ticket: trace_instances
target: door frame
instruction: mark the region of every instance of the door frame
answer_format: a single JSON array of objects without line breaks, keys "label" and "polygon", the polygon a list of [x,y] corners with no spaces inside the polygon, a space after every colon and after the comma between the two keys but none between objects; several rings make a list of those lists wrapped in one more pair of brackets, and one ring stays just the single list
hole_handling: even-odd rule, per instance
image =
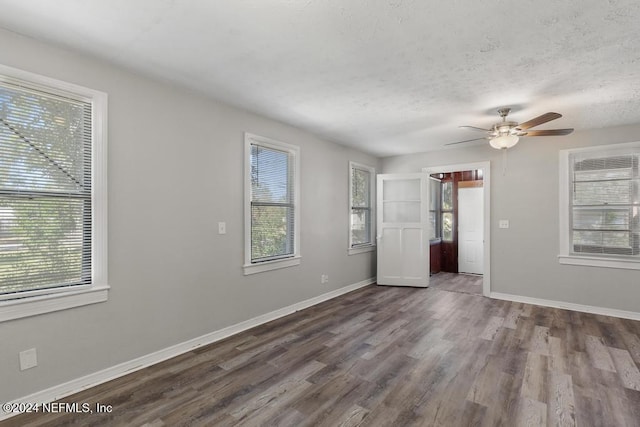
[{"label": "door frame", "polygon": [[484,226],[483,225],[484,241],[483,248],[484,252],[483,267],[484,271],[483,278],[483,296],[489,297],[491,292],[491,272],[490,268],[491,264],[490,237],[491,224],[490,207],[490,184],[491,180],[490,173],[490,160],[481,162],[458,164],[423,167],[421,171],[428,174],[458,172],[469,170],[482,170],[483,178]]}]

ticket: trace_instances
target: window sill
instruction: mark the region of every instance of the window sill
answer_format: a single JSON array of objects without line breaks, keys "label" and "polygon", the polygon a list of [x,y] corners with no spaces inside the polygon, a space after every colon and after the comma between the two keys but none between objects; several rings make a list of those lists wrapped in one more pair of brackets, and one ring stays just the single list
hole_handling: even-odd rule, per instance
[{"label": "window sill", "polygon": [[0,301],[0,322],[32,316],[87,305],[107,301],[109,285],[103,285],[101,286],[94,286],[88,289],[30,297],[19,299]]},{"label": "window sill", "polygon": [[640,260],[635,260],[615,258],[606,258],[570,255],[559,255],[558,258],[560,264],[586,266],[597,267],[640,270]]},{"label": "window sill", "polygon": [[365,245],[367,246],[362,246],[350,248],[348,250],[348,255],[353,255],[362,253],[371,252],[376,250],[376,245]]},{"label": "window sill", "polygon": [[244,275],[249,275],[272,270],[290,267],[292,266],[299,265],[301,261],[301,256],[294,256],[294,257],[283,259],[263,262],[259,263],[251,264],[245,264],[243,267],[244,271]]}]

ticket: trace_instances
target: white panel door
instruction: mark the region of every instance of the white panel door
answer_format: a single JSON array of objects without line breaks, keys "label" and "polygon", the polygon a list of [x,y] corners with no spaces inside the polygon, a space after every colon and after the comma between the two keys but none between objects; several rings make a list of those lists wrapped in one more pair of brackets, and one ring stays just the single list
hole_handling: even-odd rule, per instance
[{"label": "white panel door", "polygon": [[458,268],[460,273],[466,273],[483,274],[483,260],[484,256],[483,251],[483,228],[484,224],[483,215],[484,210],[483,205],[483,187],[458,188],[458,237],[459,241]]},{"label": "white panel door", "polygon": [[429,260],[428,181],[428,176],[424,174],[382,174],[377,176],[377,284],[385,285],[427,287],[429,283]]}]

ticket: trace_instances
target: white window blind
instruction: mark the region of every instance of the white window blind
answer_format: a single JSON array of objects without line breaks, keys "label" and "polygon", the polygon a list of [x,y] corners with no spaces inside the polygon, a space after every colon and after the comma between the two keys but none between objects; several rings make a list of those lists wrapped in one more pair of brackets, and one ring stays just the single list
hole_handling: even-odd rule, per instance
[{"label": "white window blind", "polygon": [[52,93],[37,86],[31,87],[23,82],[16,83],[4,82],[0,84],[0,299],[15,298],[16,294],[45,289],[91,284],[92,276],[92,184],[91,180],[92,138],[92,103],[84,100]]},{"label": "white window blind", "polygon": [[441,214],[442,240],[448,242],[453,241],[454,232],[453,199],[453,181],[441,182]]},{"label": "white window blind", "polygon": [[268,147],[255,143],[250,147],[251,213],[251,262],[255,263],[289,257],[295,255],[295,209],[294,167],[295,163],[294,155],[290,152]]},{"label": "white window blind", "polygon": [[350,235],[352,248],[360,246],[372,244],[372,223],[371,190],[372,172],[367,168],[352,165],[351,170],[351,226]]},{"label": "white window blind", "polygon": [[640,178],[639,171],[640,149],[636,149],[626,153],[589,152],[581,153],[574,153],[569,156],[570,178],[570,237],[571,251],[576,254],[599,254],[605,256],[640,257]]},{"label": "white window blind", "polygon": [[430,233],[430,239],[441,238],[440,228],[441,218],[441,184],[440,180],[432,177],[431,176],[429,181],[430,189],[429,211]]}]

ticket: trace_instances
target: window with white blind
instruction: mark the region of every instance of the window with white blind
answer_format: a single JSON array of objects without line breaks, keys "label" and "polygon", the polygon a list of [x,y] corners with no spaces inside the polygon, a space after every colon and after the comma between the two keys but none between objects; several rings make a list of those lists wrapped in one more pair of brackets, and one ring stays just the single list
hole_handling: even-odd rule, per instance
[{"label": "window with white blind", "polygon": [[430,176],[429,181],[430,189],[429,212],[430,232],[429,236],[430,240],[434,239],[441,238],[441,233],[440,226],[442,222],[441,219],[441,205],[442,207],[441,189],[442,185],[440,180]]},{"label": "window with white blind", "polygon": [[106,168],[103,135],[106,101],[105,94],[10,68],[0,67],[0,88],[0,321],[106,300],[106,199],[104,190]]},{"label": "window with white blind", "polygon": [[374,250],[375,246],[375,240],[374,236],[375,230],[375,204],[374,195],[375,169],[369,166],[353,162],[349,162],[349,181],[350,185],[349,196],[349,254],[361,253]]},{"label": "window with white blind", "polygon": [[453,242],[454,238],[454,210],[453,187],[453,180],[441,182],[441,211],[442,241],[449,242]]},{"label": "window with white blind", "polygon": [[298,183],[299,147],[251,134],[245,134],[246,169],[245,174],[245,257],[244,273],[250,274],[299,264],[299,187]]},{"label": "window with white blind", "polygon": [[561,153],[561,162],[563,169],[561,179],[566,182],[566,187],[562,191],[561,209],[566,210],[566,216],[561,213],[562,243],[560,261],[564,263],[624,268],[640,269],[640,143],[632,143],[575,150],[566,150]]}]

